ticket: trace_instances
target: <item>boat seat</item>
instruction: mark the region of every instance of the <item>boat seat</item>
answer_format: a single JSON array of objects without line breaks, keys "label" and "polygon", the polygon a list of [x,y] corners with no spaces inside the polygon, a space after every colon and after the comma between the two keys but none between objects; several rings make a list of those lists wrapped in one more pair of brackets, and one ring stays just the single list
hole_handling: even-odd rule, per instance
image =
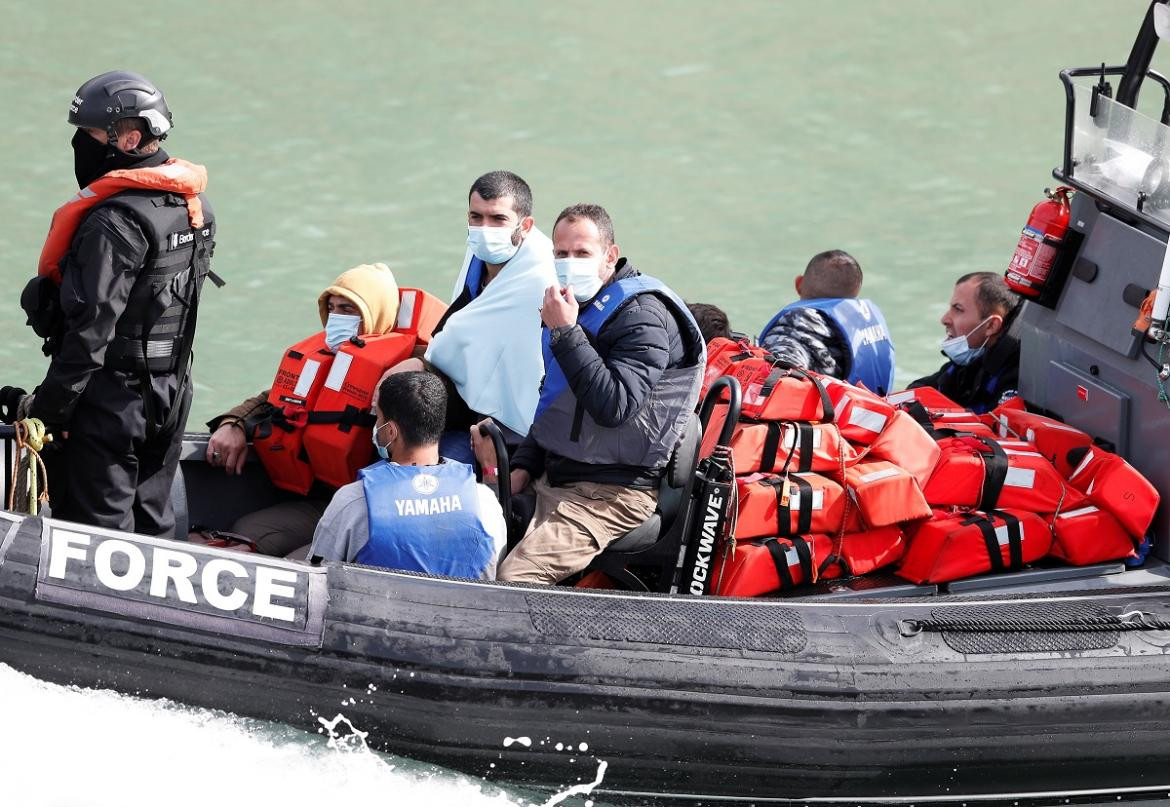
[{"label": "boat seat", "polygon": [[671,585],[682,535],[687,520],[684,503],[690,502],[690,487],[699,452],[701,433],[698,416],[692,416],[669,460],[659,486],[659,498],[655,511],[647,520],[610,544],[589,566],[589,570],[600,570],[626,589],[648,591],[649,587],[628,569],[631,565],[658,569],[657,591],[667,591]]}]

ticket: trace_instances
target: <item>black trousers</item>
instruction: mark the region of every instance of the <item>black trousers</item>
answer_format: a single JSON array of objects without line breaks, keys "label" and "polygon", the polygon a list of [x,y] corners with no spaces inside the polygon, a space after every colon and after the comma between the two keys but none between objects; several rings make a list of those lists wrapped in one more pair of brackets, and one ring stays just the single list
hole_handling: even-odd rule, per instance
[{"label": "black trousers", "polygon": [[180,407],[172,427],[156,434],[148,434],[141,378],[136,374],[102,368],[92,376],[77,406],[68,429],[68,438],[60,442],[50,467],[50,500],[53,517],[152,536],[173,537],[175,522],[171,499],[171,489],[179,461],[186,418],[190,406],[191,392],[189,383],[180,390],[179,378],[172,374],[152,376],[150,392],[157,418],[165,421],[174,406]]}]

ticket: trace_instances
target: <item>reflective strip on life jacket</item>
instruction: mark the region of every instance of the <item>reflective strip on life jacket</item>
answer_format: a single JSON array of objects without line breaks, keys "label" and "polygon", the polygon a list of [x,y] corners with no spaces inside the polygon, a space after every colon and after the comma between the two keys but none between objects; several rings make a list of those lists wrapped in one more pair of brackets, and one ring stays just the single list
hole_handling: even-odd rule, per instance
[{"label": "reflective strip on life jacket", "polygon": [[396,333],[413,334],[420,345],[428,345],[433,337],[434,329],[447,311],[448,305],[438,298],[420,289],[407,287],[399,289],[399,309],[394,330]]}]

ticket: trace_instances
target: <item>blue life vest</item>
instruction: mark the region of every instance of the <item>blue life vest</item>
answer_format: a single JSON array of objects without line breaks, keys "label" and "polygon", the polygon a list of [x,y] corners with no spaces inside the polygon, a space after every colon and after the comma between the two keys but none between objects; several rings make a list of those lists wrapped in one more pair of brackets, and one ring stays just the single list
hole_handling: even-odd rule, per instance
[{"label": "blue life vest", "polygon": [[852,383],[860,382],[871,391],[881,395],[894,391],[894,345],[886,322],[879,308],[872,301],[854,298],[818,298],[797,301],[780,310],[762,330],[759,339],[761,344],[768,333],[786,312],[799,308],[812,308],[823,313],[833,322],[850,346],[851,357],[849,375],[844,379]]},{"label": "blue life vest", "polygon": [[653,277],[638,274],[610,283],[579,311],[577,322],[590,337],[596,337],[607,321],[629,300],[639,294],[654,293],[674,311],[690,361],[683,367],[667,369],[659,379],[643,411],[618,427],[604,427],[596,423],[576,399],[551,349],[549,328],[542,330],[542,341],[545,375],[530,435],[546,450],[592,464],[619,464],[655,468],[665,465],[695,408],[705,363],[705,345],[698,327],[685,304],[673,291]]},{"label": "blue life vest", "polygon": [[472,301],[480,295],[483,273],[485,270],[485,264],[481,259],[473,255],[470,260],[465,277],[465,287],[469,294]]},{"label": "blue life vest", "polygon": [[480,578],[497,553],[494,540],[485,528],[480,511],[477,484],[471,466],[447,460],[437,466],[402,466],[382,461],[360,471],[369,520],[369,540],[354,559],[358,563],[402,570],[474,578]]}]

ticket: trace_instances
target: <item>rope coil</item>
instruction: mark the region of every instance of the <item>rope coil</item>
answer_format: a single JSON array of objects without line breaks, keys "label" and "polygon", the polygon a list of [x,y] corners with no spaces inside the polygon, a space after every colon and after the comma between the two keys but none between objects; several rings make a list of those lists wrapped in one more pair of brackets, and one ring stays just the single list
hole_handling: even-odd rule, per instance
[{"label": "rope coil", "polygon": [[49,501],[48,474],[39,452],[53,439],[47,432],[44,423],[36,418],[25,418],[14,423],[16,449],[11,473],[7,504],[8,511],[37,515]]}]

